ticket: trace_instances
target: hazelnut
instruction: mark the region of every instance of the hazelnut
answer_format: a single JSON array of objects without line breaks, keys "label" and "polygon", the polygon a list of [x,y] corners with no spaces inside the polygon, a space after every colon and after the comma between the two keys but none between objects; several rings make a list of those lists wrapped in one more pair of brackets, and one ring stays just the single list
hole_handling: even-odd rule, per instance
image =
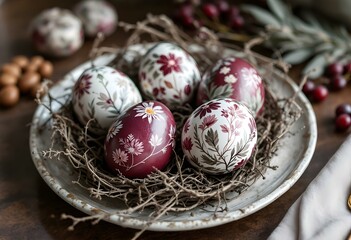
[{"label": "hazelnut", "polygon": [[44,58],[38,55],[37,56],[33,56],[30,60],[30,64],[33,64],[39,66],[44,62]]},{"label": "hazelnut", "polygon": [[25,70],[27,72],[37,72],[39,67],[35,62],[34,64],[30,62],[29,63],[26,67]]},{"label": "hazelnut", "polygon": [[12,60],[12,63],[16,64],[18,66],[23,69],[25,69],[27,66],[29,62],[29,59],[25,56],[21,55],[17,55],[19,56],[15,56]]},{"label": "hazelnut", "polygon": [[16,84],[18,80],[16,77],[10,74],[6,73],[5,73],[0,76],[0,84],[1,88],[3,86],[12,85],[16,85]]},{"label": "hazelnut", "polygon": [[2,73],[6,73],[14,76],[17,78],[19,78],[21,74],[21,70],[20,67],[13,63],[7,63],[2,66]]},{"label": "hazelnut", "polygon": [[6,107],[11,107],[18,103],[18,102],[20,98],[20,94],[19,90],[16,86],[12,85],[10,85],[2,88],[1,87],[0,94],[0,105]]},{"label": "hazelnut", "polygon": [[52,63],[48,61],[44,61],[40,66],[39,68],[39,72],[43,78],[47,78],[51,77],[51,76],[53,72],[53,65]]},{"label": "hazelnut", "polygon": [[36,84],[40,83],[40,80],[41,78],[39,74],[35,72],[27,72],[19,79],[18,84],[18,86],[19,88],[22,93],[25,93],[31,90]]}]

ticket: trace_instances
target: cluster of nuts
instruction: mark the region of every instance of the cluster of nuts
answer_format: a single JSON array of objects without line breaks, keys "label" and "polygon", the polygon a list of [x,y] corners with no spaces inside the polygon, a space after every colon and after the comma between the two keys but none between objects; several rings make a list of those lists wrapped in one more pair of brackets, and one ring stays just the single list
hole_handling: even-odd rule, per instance
[{"label": "cluster of nuts", "polygon": [[10,63],[6,63],[1,67],[0,84],[0,106],[5,107],[11,107],[15,105],[19,102],[20,96],[22,94],[31,96],[36,97],[37,93],[42,92],[42,79],[48,78],[52,76],[53,71],[53,67],[52,63],[46,60],[40,56],[34,56],[30,59],[25,56],[15,56]]}]

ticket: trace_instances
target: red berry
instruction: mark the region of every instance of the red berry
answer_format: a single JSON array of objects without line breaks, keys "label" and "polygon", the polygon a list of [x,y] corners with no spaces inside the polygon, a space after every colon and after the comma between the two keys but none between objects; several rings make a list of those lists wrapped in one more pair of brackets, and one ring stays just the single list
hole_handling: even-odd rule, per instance
[{"label": "red berry", "polygon": [[236,16],[240,15],[240,11],[238,7],[234,6],[231,6],[227,14],[229,19],[230,19]]},{"label": "red berry", "polygon": [[190,4],[183,4],[179,7],[178,11],[179,15],[180,18],[189,17],[193,17],[194,13],[194,9],[192,5]]},{"label": "red berry", "polygon": [[224,0],[217,0],[215,3],[218,9],[221,14],[225,14],[228,13],[229,9],[230,11],[230,6],[228,2]]},{"label": "red berry", "polygon": [[244,20],[240,15],[236,15],[236,16],[231,17],[229,21],[229,26],[234,29],[237,30],[241,29],[244,25],[245,24]]},{"label": "red berry", "polygon": [[345,74],[351,74],[351,63],[348,63],[344,65],[343,72]]},{"label": "red berry", "polygon": [[338,91],[344,88],[345,86],[346,88],[347,83],[346,79],[341,75],[337,75],[330,79],[330,83],[329,85],[331,90]]},{"label": "red berry", "polygon": [[316,102],[320,102],[324,100],[325,100],[328,95],[328,90],[325,86],[321,85],[318,86],[313,90],[312,95],[312,100]]},{"label": "red berry", "polygon": [[303,86],[302,90],[305,95],[308,96],[310,95],[315,88],[315,85],[313,81],[308,80]]},{"label": "red berry", "polygon": [[351,104],[345,103],[340,105],[336,108],[335,113],[335,115],[338,116],[342,114],[347,114],[351,116]]},{"label": "red berry", "polygon": [[341,63],[335,62],[337,63],[330,64],[327,68],[327,73],[329,76],[333,76],[340,75],[343,73],[343,65]]},{"label": "red berry", "polygon": [[335,121],[335,125],[337,130],[344,131],[348,129],[351,125],[351,116],[347,114],[342,114],[338,116]]},{"label": "red berry", "polygon": [[208,18],[213,19],[218,18],[219,15],[219,11],[217,7],[216,6],[216,5],[209,3],[202,5],[202,10],[203,12]]},{"label": "red berry", "polygon": [[194,28],[194,23],[195,19],[191,16],[183,16],[185,17],[181,17],[183,18],[181,19],[184,26],[190,28]]}]

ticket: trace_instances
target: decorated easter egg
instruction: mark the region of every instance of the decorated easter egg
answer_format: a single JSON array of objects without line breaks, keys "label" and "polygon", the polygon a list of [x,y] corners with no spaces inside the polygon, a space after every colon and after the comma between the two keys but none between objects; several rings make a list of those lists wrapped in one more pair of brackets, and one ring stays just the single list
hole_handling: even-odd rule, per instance
[{"label": "decorated easter egg", "polygon": [[105,160],[108,168],[115,174],[121,174],[129,178],[143,178],[157,169],[162,170],[170,160],[175,143],[175,133],[176,125],[172,114],[168,108],[162,103],[155,101],[145,101],[134,106],[129,109],[114,122],[108,132],[105,142]]},{"label": "decorated easter egg", "polygon": [[78,50],[82,45],[84,40],[83,29],[81,21],[70,11],[65,9],[55,8],[51,8],[40,13],[33,21],[30,28],[31,37],[34,44],[38,51],[45,54],[57,57],[61,57],[68,56],[72,54]]},{"label": "decorated easter egg", "polygon": [[123,73],[113,68],[106,66],[102,66],[98,67],[91,67],[83,72],[75,84],[73,90],[72,102],[74,111],[80,122],[84,125],[88,124],[88,128],[92,133],[99,134],[105,134],[113,122],[119,115],[130,107],[142,101],[141,96],[137,88],[130,78]]},{"label": "decorated easter egg", "polygon": [[250,158],[254,150],[257,140],[257,132],[255,120],[250,110],[244,105],[230,98],[215,99],[201,105],[193,112],[185,123],[183,127],[181,139],[182,143],[182,149],[189,162],[195,167],[207,173],[214,174],[222,174],[229,173],[245,164]]},{"label": "decorated easter egg", "polygon": [[160,101],[167,105],[170,109],[174,109],[175,106],[179,106],[191,101],[197,89],[198,84],[200,80],[200,74],[195,60],[186,52],[175,44],[163,42],[164,43],[158,43],[147,52],[142,59],[139,70],[139,75],[141,90],[148,98]]},{"label": "decorated easter egg", "polygon": [[74,9],[75,14],[80,18],[83,24],[85,34],[89,37],[94,37],[100,32],[107,36],[113,33],[116,29],[118,16],[113,6],[107,2],[102,0],[85,0],[78,3]]},{"label": "decorated easter egg", "polygon": [[216,64],[204,74],[197,93],[197,104],[200,105],[206,101],[218,98],[232,98],[245,104],[255,115],[255,116],[263,110],[265,95],[262,79],[256,69],[246,61],[242,59],[233,57],[229,57],[218,60]]}]

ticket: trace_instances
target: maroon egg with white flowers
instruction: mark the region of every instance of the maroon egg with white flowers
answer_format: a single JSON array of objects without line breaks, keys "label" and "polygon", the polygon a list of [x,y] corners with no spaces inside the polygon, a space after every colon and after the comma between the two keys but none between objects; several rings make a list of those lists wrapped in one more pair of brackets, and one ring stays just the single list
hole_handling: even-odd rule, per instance
[{"label": "maroon egg with white flowers", "polygon": [[197,105],[199,105],[213,99],[222,98],[231,98],[241,102],[247,106],[256,116],[263,111],[265,96],[264,85],[261,77],[254,67],[246,61],[240,58],[232,57],[227,57],[217,61],[215,65],[204,74],[199,86],[197,97]]},{"label": "maroon egg with white flowers", "polygon": [[169,109],[162,103],[155,101],[144,101],[130,108],[114,122],[110,128],[105,141],[105,162],[110,171],[116,174],[121,174],[129,178],[144,178],[157,169],[162,170],[170,161],[175,144],[175,136],[176,124],[173,116]]}]

